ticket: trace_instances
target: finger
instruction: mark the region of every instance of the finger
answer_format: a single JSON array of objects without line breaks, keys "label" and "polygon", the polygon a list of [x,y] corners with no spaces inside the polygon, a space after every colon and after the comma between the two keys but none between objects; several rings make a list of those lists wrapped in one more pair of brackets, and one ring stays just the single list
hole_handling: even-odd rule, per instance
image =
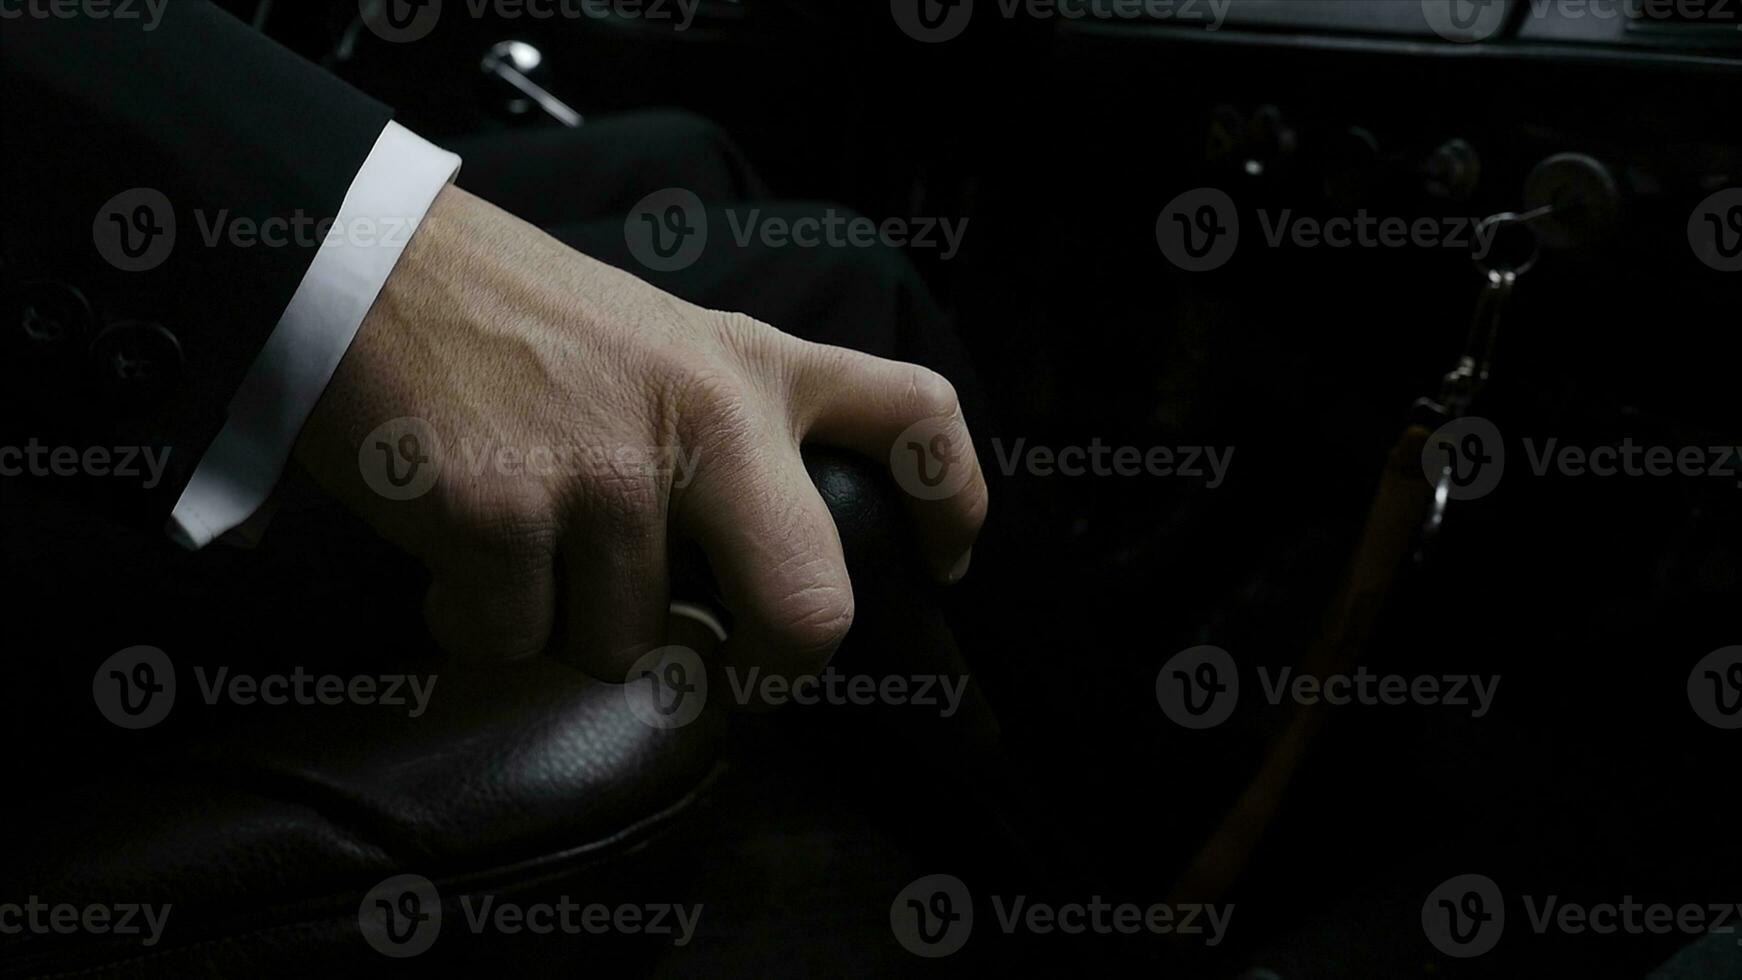
[{"label": "finger", "polygon": [[853,619],[853,595],[835,522],[804,469],[797,445],[782,434],[761,440],[762,449],[703,455],[701,470],[679,500],[676,526],[705,552],[735,623],[720,656],[729,666],[760,666],[765,673],[792,678],[821,672],[846,634]]},{"label": "finger", "polygon": [[454,656],[481,661],[512,661],[537,655],[545,649],[551,635],[556,605],[553,546],[498,541],[484,547],[450,554],[431,564],[433,581],[425,599],[425,615],[431,634],[441,648]]},{"label": "finger", "polygon": [[[664,501],[646,503],[626,500],[608,501],[595,498],[584,505],[565,532],[560,552],[565,630],[557,648],[559,658],[606,682],[621,683],[638,658],[665,643],[669,602]],[[649,494],[664,492],[650,487]]]},{"label": "finger", "polygon": [[945,378],[927,368],[812,343],[801,357],[794,395],[807,439],[851,450],[886,463],[904,491],[921,536],[920,545],[928,567],[938,579],[953,583],[966,573],[974,542],[985,519],[989,501],[987,486],[954,388]]}]

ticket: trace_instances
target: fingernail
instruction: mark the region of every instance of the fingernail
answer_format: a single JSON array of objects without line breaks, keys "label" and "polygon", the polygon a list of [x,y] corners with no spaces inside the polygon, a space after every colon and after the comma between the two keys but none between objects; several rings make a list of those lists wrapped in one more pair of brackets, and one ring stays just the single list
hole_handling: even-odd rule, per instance
[{"label": "fingernail", "polygon": [[966,574],[969,569],[973,553],[971,547],[956,561],[947,578],[947,583],[953,585],[960,581]]}]

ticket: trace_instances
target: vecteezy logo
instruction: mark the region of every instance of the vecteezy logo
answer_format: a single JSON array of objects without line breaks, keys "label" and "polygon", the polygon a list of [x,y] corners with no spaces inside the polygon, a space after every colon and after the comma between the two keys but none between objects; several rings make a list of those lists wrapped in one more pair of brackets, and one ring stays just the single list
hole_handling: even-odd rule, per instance
[{"label": "vecteezy logo", "polygon": [[429,879],[417,874],[403,874],[387,878],[375,886],[363,897],[358,910],[358,923],[365,940],[377,951],[392,958],[404,958],[418,955],[431,947],[439,934],[442,922],[442,907],[436,887]]},{"label": "vecteezy logo", "polygon": [[890,466],[898,485],[915,498],[931,501],[947,499],[960,492],[972,477],[973,469],[967,457],[970,447],[949,435],[956,427],[941,419],[928,419],[912,424],[897,437],[890,451]]},{"label": "vecteezy logo", "polygon": [[1161,213],[1156,223],[1156,237],[1163,254],[1178,268],[1191,272],[1212,271],[1225,265],[1236,252],[1240,235],[1239,214],[1231,197],[1217,188],[1201,188],[1177,196]]},{"label": "vecteezy logo", "polygon": [[1742,188],[1733,188],[1716,193],[1707,199],[1695,210],[1689,225],[1690,242],[1697,257],[1711,268],[1723,272],[1742,272]]},{"label": "vecteezy logo", "polygon": [[891,13],[897,25],[909,36],[924,43],[940,43],[957,37],[965,30],[972,17],[973,0],[891,0]]},{"label": "vecteezy logo", "polygon": [[441,0],[359,0],[359,8],[362,21],[376,36],[393,43],[404,43],[419,40],[427,36],[434,28],[441,15]]},{"label": "vecteezy logo", "polygon": [[378,494],[390,500],[410,500],[422,496],[434,486],[442,470],[441,440],[431,424],[419,417],[401,417],[386,422],[368,434],[359,449],[358,464],[365,483]]},{"label": "vecteezy logo", "polygon": [[708,681],[705,664],[695,651],[679,644],[656,649],[639,658],[631,668],[623,687],[625,697],[632,714],[650,727],[665,730],[683,727],[698,718],[705,707],[708,691]]},{"label": "vecteezy logo", "polygon": [[173,667],[167,655],[160,649],[144,645],[126,648],[108,657],[97,669],[93,678],[93,697],[98,710],[111,722],[122,728],[135,730],[152,727],[163,720],[173,707],[176,687]]},{"label": "vecteezy logo", "polygon": [[1422,451],[1421,464],[1425,478],[1437,488],[1442,488],[1451,500],[1471,500],[1486,496],[1498,486],[1504,473],[1505,458],[1504,445],[1498,428],[1486,418],[1468,416],[1451,421],[1437,430],[1427,439]]},{"label": "vecteezy logo", "polygon": [[1215,727],[1230,718],[1238,702],[1239,684],[1237,669],[1231,655],[1219,647],[1204,645],[1186,649],[1176,654],[1164,664],[1156,679],[1156,696],[1163,711],[1169,719],[1185,728],[1201,730]]},{"label": "vecteezy logo", "polygon": [[1498,886],[1485,875],[1467,874],[1448,879],[1429,894],[1422,907],[1421,920],[1426,937],[1441,952],[1456,958],[1476,957],[1492,950],[1499,941],[1504,928],[1504,902]]},{"label": "vecteezy logo", "polygon": [[890,924],[897,941],[910,952],[925,958],[939,958],[958,952],[967,941],[973,928],[973,906],[971,894],[961,879],[945,874],[934,874],[917,879],[899,892],[890,908]]},{"label": "vecteezy logo", "polygon": [[173,249],[176,235],[176,217],[169,200],[163,192],[152,188],[140,187],[121,192],[110,199],[99,209],[93,223],[93,242],[100,256],[115,268],[128,272],[148,271],[162,264]]},{"label": "vecteezy logo", "polygon": [[1457,43],[1472,44],[1487,41],[1500,32],[1504,25],[1508,9],[1506,0],[1421,0],[1423,12],[1430,27],[1443,39]]},{"label": "vecteezy logo", "polygon": [[1715,727],[1728,730],[1742,728],[1742,645],[1719,648],[1697,662],[1689,675],[1687,686],[1688,698],[1694,711],[1702,720]]},{"label": "vecteezy logo", "polygon": [[653,192],[642,199],[632,208],[625,222],[625,238],[631,254],[648,269],[660,272],[678,271],[694,264],[704,252],[708,236],[707,214],[700,198],[688,189],[673,187]]}]

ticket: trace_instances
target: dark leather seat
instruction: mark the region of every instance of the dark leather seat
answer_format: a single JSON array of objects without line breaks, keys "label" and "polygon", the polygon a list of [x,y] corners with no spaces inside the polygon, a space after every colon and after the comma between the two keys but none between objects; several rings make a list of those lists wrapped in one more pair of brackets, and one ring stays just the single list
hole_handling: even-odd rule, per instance
[{"label": "dark leather seat", "polygon": [[[197,738],[171,743],[133,738],[107,742],[118,748],[61,768],[72,785],[31,798],[12,839],[32,842],[0,871],[0,902],[172,905],[160,942],[145,947],[140,936],[0,934],[0,976],[79,972],[158,975],[293,975],[375,972],[394,963],[364,941],[358,921],[360,901],[382,879],[407,872],[427,877],[443,891],[505,893],[562,882],[563,893],[591,900],[643,893],[667,880],[674,861],[661,847],[717,777],[732,719],[726,698],[711,699],[699,720],[668,731],[643,723],[631,709],[630,698],[651,696],[641,687],[602,684],[552,661],[443,672],[438,682],[465,696],[431,697],[422,716],[349,705],[231,712]],[[865,581],[859,615],[875,637],[881,583],[914,578],[895,492],[871,465],[841,457],[812,455],[810,469],[837,519],[855,581]],[[441,932],[443,959],[493,963],[491,943],[453,925]],[[583,936],[590,966],[610,961],[601,937]]]}]

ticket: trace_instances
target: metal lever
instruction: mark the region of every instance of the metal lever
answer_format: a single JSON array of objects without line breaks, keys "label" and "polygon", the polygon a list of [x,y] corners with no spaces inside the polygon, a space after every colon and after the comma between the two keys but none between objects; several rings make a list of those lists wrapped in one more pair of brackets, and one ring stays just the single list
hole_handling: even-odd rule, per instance
[{"label": "metal lever", "polygon": [[535,105],[562,125],[572,128],[583,126],[583,116],[529,77],[543,62],[543,53],[536,47],[523,41],[504,41],[491,46],[480,64],[485,74],[502,80],[527,101]]}]

